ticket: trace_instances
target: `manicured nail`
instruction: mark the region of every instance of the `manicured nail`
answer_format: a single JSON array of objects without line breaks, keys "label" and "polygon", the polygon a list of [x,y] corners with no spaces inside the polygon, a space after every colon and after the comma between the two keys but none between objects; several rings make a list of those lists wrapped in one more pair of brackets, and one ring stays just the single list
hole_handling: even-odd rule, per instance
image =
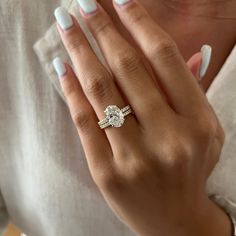
[{"label": "manicured nail", "polygon": [[65,8],[60,6],[61,7],[56,8],[54,12],[55,17],[60,26],[63,30],[67,30],[68,29],[73,25],[73,21],[71,16]]},{"label": "manicured nail", "polygon": [[77,0],[80,6],[84,12],[88,14],[93,12],[97,10],[97,5],[95,0]]},{"label": "manicured nail", "polygon": [[54,57],[53,64],[54,68],[56,72],[59,77],[63,76],[67,71],[65,66],[63,62],[60,57],[56,57],[55,59]]},{"label": "manicured nail", "polygon": [[116,3],[119,5],[123,5],[131,1],[132,0],[115,0],[115,4]]},{"label": "manicured nail", "polygon": [[211,60],[212,50],[211,46],[207,45],[203,45],[202,49],[201,47],[202,59],[202,63],[200,69],[200,78],[203,78],[205,75],[209,66]]}]

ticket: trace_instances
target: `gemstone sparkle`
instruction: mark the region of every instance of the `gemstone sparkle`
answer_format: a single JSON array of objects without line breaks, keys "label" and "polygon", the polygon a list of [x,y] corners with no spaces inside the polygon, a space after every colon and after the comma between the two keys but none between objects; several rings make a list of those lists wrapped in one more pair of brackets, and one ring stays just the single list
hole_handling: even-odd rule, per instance
[{"label": "gemstone sparkle", "polygon": [[107,120],[108,120],[111,126],[116,127],[121,127],[123,124],[125,120],[123,112],[115,105],[111,105],[109,106],[108,106],[104,112],[105,112]]}]

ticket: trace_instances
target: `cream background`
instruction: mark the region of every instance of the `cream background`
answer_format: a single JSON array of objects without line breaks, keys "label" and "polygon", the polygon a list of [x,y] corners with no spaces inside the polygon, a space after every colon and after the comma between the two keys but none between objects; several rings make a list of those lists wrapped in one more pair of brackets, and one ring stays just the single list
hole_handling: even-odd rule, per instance
[{"label": "cream background", "polygon": [[[3,230],[9,218],[29,236],[61,236],[68,235],[75,236],[79,235],[84,236],[129,236],[134,235],[110,210],[91,178],[79,137],[71,119],[55,73],[51,63],[52,59],[56,56],[61,56],[66,62],[71,63],[67,53],[63,47],[55,27],[53,12],[57,6],[63,5],[80,19],[76,0],[69,1],[47,0],[36,1],[28,0],[0,0],[0,47],[1,51],[0,58],[0,188],[0,228]],[[235,93],[236,89],[236,46],[208,91],[207,96],[215,110],[226,132],[226,143],[223,150],[220,161],[209,179],[207,189],[209,195],[215,196],[213,199],[236,219],[236,97]],[[92,37],[81,22],[82,26],[94,49],[100,58],[104,62]]]}]

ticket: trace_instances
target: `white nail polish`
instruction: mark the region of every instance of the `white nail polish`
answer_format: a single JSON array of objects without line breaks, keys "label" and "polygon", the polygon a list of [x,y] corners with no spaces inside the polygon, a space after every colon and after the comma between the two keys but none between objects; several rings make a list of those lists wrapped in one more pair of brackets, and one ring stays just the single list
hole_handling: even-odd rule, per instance
[{"label": "white nail polish", "polygon": [[77,0],[80,6],[85,13],[91,13],[97,10],[97,5],[95,1],[96,0]]},{"label": "white nail polish", "polygon": [[54,68],[56,72],[59,77],[63,76],[66,72],[66,68],[63,62],[60,57],[56,57],[55,59],[54,57],[53,64]]},{"label": "white nail polish", "polygon": [[212,50],[211,46],[207,45],[203,45],[202,49],[201,47],[202,59],[202,63],[200,69],[200,78],[203,78],[205,75],[209,66],[211,60]]},{"label": "white nail polish", "polygon": [[123,5],[131,1],[129,0],[115,0],[115,2],[119,5]]},{"label": "white nail polish", "polygon": [[54,12],[55,17],[57,21],[63,30],[67,30],[68,29],[73,25],[73,21],[72,18],[65,8],[60,6],[61,7],[56,8]]}]

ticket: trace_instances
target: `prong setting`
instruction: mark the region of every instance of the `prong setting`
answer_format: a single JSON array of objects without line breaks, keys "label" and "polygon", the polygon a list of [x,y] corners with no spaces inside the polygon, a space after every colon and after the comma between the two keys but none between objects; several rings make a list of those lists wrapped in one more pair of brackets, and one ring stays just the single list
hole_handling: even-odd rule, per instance
[{"label": "prong setting", "polygon": [[131,108],[129,105],[121,109],[118,106],[114,105],[109,105],[104,111],[106,118],[98,122],[99,125],[101,129],[103,129],[109,126],[116,127],[114,128],[122,127],[125,121],[125,116],[126,116],[131,113],[133,113]]}]

